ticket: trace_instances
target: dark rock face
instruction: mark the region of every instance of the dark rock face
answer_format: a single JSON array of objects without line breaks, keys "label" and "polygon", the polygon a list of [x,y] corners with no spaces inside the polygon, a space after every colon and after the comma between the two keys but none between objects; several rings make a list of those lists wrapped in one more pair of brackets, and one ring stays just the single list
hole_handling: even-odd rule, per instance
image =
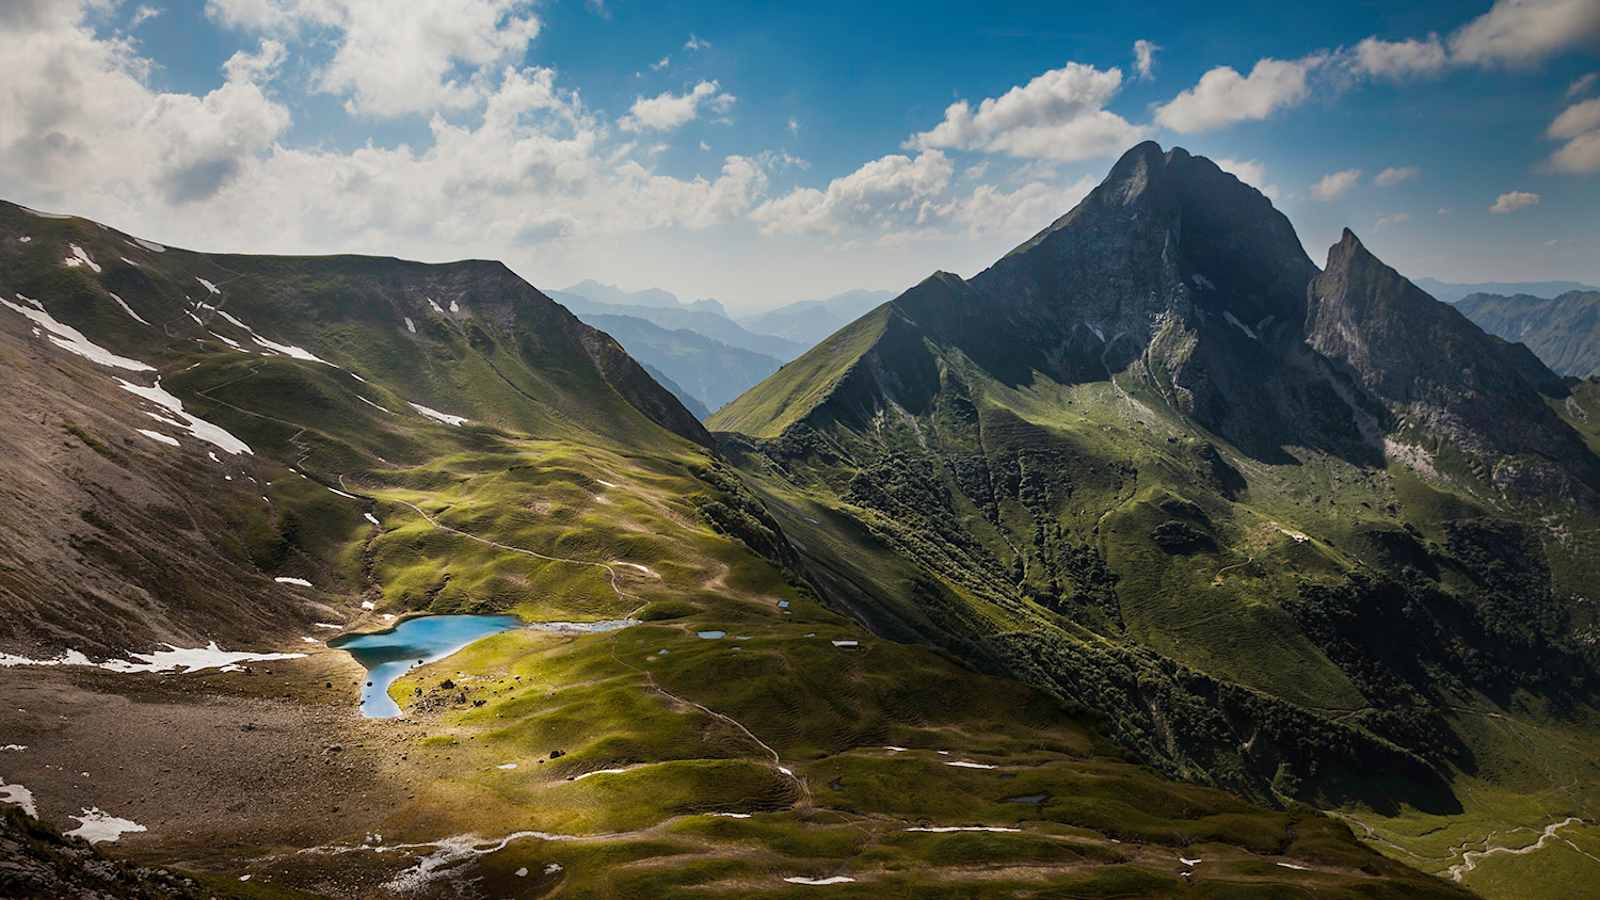
[{"label": "dark rock face", "polygon": [[0,811],[0,896],[25,898],[103,898],[107,900],[186,900],[212,896],[191,878],[164,870],[150,869],[108,860],[82,839],[66,837],[19,810],[9,806]]},{"label": "dark rock face", "polygon": [[1489,471],[1500,467],[1501,457],[1523,455],[1515,480],[1534,495],[1587,494],[1597,482],[1592,459],[1580,437],[1551,411],[1544,398],[1565,396],[1565,385],[1526,348],[1486,334],[1455,308],[1438,302],[1372,255],[1349,229],[1330,251],[1326,268],[1309,285],[1305,332],[1307,344],[1351,374],[1365,389],[1398,411],[1399,429],[1450,441]]}]

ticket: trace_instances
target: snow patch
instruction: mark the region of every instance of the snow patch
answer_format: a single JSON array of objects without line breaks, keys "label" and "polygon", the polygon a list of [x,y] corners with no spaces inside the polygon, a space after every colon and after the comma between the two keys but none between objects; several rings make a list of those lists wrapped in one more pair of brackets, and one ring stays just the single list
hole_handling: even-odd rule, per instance
[{"label": "snow patch", "polygon": [[360,401],[365,403],[388,414],[393,415],[394,413],[381,405],[374,402],[364,397],[357,395],[357,396]]},{"label": "snow patch", "polygon": [[144,429],[136,429],[137,433],[161,443],[174,447],[180,446],[180,442],[176,439],[158,432]]},{"label": "snow patch", "polygon": [[360,498],[340,490],[328,486],[327,490],[341,497],[359,501]]},{"label": "snow patch", "polygon": [[452,313],[460,313],[461,309],[456,301],[453,298],[449,307],[449,311]]},{"label": "snow patch", "polygon": [[312,583],[305,579],[294,577],[275,577],[274,581],[278,583],[295,585],[308,588],[312,587]]},{"label": "snow patch", "polygon": [[236,341],[214,331],[207,332],[232,348],[241,352],[248,352]]},{"label": "snow patch", "polygon": [[750,819],[752,814],[735,812],[712,812],[707,815],[714,817],[722,817],[740,819]]},{"label": "snow patch", "polygon": [[18,240],[22,244],[30,243],[32,240],[31,236],[21,236]]},{"label": "snow patch", "polygon": [[334,366],[334,364],[320,358],[305,349],[294,345],[278,343],[252,332],[251,337],[255,343],[281,354],[293,358],[330,366]]},{"label": "snow patch", "polygon": [[1309,871],[1309,867],[1292,863],[1284,862],[1277,862],[1276,866],[1298,871]]},{"label": "snow patch", "polygon": [[85,358],[100,365],[135,371],[156,371],[154,367],[139,361],[118,355],[92,342],[78,330],[56,320],[35,301],[30,300],[19,294],[17,298],[30,305],[21,306],[0,298],[0,304],[22,315],[44,329],[49,340],[60,348]]},{"label": "snow patch", "polygon": [[859,646],[859,642],[855,640],[832,640],[832,645],[839,648],[853,649]]},{"label": "snow patch", "polygon": [[1179,856],[1179,862],[1185,866],[1191,868],[1203,862],[1203,859],[1198,858],[1192,859]]},{"label": "snow patch", "polygon": [[161,387],[159,377],[153,387],[143,387],[119,378],[118,383],[125,390],[160,406],[173,414],[177,420],[174,424],[187,429],[193,437],[216,446],[226,452],[234,454],[252,454],[251,449],[244,442],[221,427],[191,415],[184,410],[182,401]]},{"label": "snow patch", "polygon": [[504,770],[514,770],[518,767],[518,763],[506,763],[495,766],[497,769]]},{"label": "snow patch", "polygon": [[331,623],[323,623],[319,622],[312,625],[317,628],[336,630],[342,630],[343,626],[339,624]]},{"label": "snow patch", "polygon": [[108,294],[119,307],[130,317],[144,325],[149,326],[150,323],[137,314],[120,296],[115,293],[107,291]]},{"label": "snow patch", "polygon": [[83,808],[81,815],[68,816],[81,824],[78,828],[65,832],[66,836],[80,837],[92,844],[116,842],[123,833],[136,833],[148,831],[145,827],[127,819],[110,816],[97,807]]},{"label": "snow patch", "polygon": [[444,314],[444,310],[431,298],[425,298],[427,302],[433,311],[440,314]]},{"label": "snow patch", "polygon": [[260,653],[224,651],[213,640],[207,647],[186,649],[167,643],[167,650],[159,650],[148,653],[129,653],[130,659],[111,659],[95,662],[77,650],[67,650],[59,658],[40,660],[0,653],[0,669],[21,666],[78,666],[93,667],[124,674],[178,672],[185,674],[247,662],[261,662],[299,658],[305,655],[298,653]]},{"label": "snow patch", "polygon": [[0,752],[20,752],[28,749],[26,745],[14,744],[8,744],[6,745],[0,746]]},{"label": "snow patch", "polygon": [[361,609],[370,611],[376,608],[372,601],[363,601],[361,604]]},{"label": "snow patch", "polygon": [[221,293],[220,289],[213,283],[196,275],[196,280],[212,294],[215,295],[220,295]]},{"label": "snow patch", "polygon": [[953,767],[988,770],[997,768],[993,765],[964,761],[953,761],[945,764],[948,766]]},{"label": "snow patch", "polygon": [[1021,829],[1011,827],[989,826],[930,826],[926,827],[915,827],[907,828],[906,831],[911,832],[938,833],[970,832],[1011,833],[1020,833]]},{"label": "snow patch", "polygon": [[570,779],[575,782],[580,781],[593,776],[624,773],[628,771],[626,768],[609,768],[585,772]]},{"label": "snow patch", "polygon": [[430,408],[417,403],[408,401],[409,405],[419,413],[426,417],[442,423],[457,427],[469,421],[467,418],[448,414]]},{"label": "snow patch", "polygon": [[363,515],[365,519],[375,526],[381,526],[381,522],[372,514],[369,512],[364,512]]},{"label": "snow patch", "polygon": [[6,803],[20,806],[29,817],[37,818],[37,810],[32,791],[20,784],[7,784],[0,778],[0,803]]},{"label": "snow patch", "polygon": [[832,876],[824,878],[816,878],[801,876],[790,876],[783,879],[786,883],[815,886],[823,886],[855,882],[853,878],[846,876]]},{"label": "snow patch", "polygon": [[142,239],[138,238],[133,238],[133,243],[147,250],[158,253],[164,253],[167,248],[160,244]]},{"label": "snow patch", "polygon": [[65,265],[76,268],[82,265],[86,265],[97,274],[103,271],[102,267],[93,261],[89,254],[76,244],[69,244],[73,256],[65,259]]},{"label": "snow patch", "polygon": [[416,335],[416,328],[412,320],[408,317],[404,317],[405,324],[409,332]]}]

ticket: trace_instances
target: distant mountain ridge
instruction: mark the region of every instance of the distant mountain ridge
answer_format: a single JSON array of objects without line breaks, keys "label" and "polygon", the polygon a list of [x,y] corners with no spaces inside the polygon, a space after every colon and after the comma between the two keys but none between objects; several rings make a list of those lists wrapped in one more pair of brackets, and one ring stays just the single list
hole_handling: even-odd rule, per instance
[{"label": "distant mountain ridge", "polygon": [[1457,283],[1422,277],[1413,280],[1416,285],[1438,300],[1453,304],[1474,293],[1484,293],[1508,295],[1522,294],[1547,299],[1573,291],[1591,291],[1600,290],[1594,286],[1574,281],[1559,281]]},{"label": "distant mountain ridge", "polygon": [[1512,296],[1476,292],[1461,300],[1456,307],[1486,331],[1506,340],[1523,343],[1554,371],[1567,376],[1584,377],[1600,375],[1600,290],[1568,291],[1551,298],[1520,294]]},{"label": "distant mountain ridge", "polygon": [[892,291],[855,289],[818,300],[804,300],[784,305],[768,311],[740,318],[739,321],[752,331],[779,336],[809,347],[814,345],[874,308],[895,297]]},{"label": "distant mountain ridge", "polygon": [[659,371],[666,380],[662,383],[679,396],[692,411],[698,406],[702,419],[777,370],[783,363],[773,357],[725,344],[689,329],[667,329],[636,316],[583,312],[579,319],[605,332],[617,340],[625,350],[654,374]]},{"label": "distant mountain ridge", "polygon": [[623,315],[641,319],[668,330],[689,330],[729,346],[776,358],[781,362],[794,358],[807,348],[786,338],[751,332],[728,317],[721,304],[713,300],[704,300],[685,305],[669,292],[659,289],[631,292],[586,280],[565,290],[551,290],[548,295],[578,315]]}]

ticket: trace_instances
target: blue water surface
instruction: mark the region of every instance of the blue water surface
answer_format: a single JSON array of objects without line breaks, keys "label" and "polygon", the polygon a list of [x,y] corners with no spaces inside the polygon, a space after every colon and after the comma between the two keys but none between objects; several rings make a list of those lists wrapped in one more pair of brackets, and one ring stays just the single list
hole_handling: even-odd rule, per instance
[{"label": "blue water surface", "polygon": [[367,685],[362,689],[361,708],[363,715],[374,718],[398,717],[402,711],[387,692],[393,681],[421,662],[432,662],[448,656],[480,638],[517,627],[520,619],[507,615],[433,615],[406,619],[388,631],[335,639],[328,646],[346,650],[368,670]]}]

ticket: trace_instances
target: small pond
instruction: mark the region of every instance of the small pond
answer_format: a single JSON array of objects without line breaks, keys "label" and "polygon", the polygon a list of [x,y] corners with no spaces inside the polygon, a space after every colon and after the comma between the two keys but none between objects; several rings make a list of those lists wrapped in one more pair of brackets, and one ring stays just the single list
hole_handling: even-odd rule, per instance
[{"label": "small pond", "polygon": [[520,626],[519,618],[507,615],[433,615],[406,619],[388,631],[341,638],[329,642],[328,646],[347,651],[368,670],[367,681],[362,691],[361,708],[363,715],[374,718],[397,717],[402,712],[388,693],[389,686],[405,672],[423,662],[430,663],[448,656],[481,638]]}]

